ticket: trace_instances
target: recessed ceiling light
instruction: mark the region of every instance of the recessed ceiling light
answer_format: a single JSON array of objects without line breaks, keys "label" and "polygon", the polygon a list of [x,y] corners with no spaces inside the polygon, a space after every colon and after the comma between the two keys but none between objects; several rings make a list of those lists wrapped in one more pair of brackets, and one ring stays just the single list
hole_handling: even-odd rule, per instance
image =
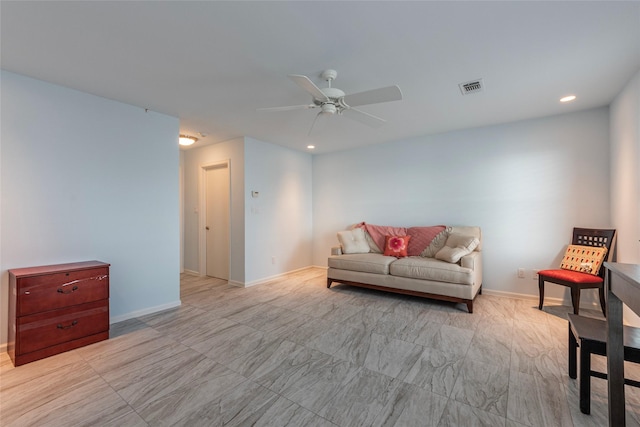
[{"label": "recessed ceiling light", "polygon": [[308,149],[312,150],[316,148],[315,147],[314,145],[308,145],[307,148]]},{"label": "recessed ceiling light", "polygon": [[577,98],[576,97],[575,95],[569,95],[560,99],[560,102],[564,103],[573,101]]}]

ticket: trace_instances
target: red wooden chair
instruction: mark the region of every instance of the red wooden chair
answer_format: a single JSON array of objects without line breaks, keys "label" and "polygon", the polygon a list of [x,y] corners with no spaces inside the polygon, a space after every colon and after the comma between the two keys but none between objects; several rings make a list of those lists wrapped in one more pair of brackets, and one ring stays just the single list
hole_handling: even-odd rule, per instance
[{"label": "red wooden chair", "polygon": [[[597,275],[576,271],[561,269],[556,269],[542,270],[538,272],[539,278],[539,309],[542,310],[544,298],[544,283],[548,282],[569,287],[571,290],[571,297],[574,314],[579,314],[580,292],[583,289],[597,288],[599,292],[600,306],[606,317],[605,301],[604,282],[605,267],[601,267]],[[615,249],[616,229],[603,230],[597,229],[573,228],[572,245],[606,247],[607,251],[605,261],[615,261]]]}]

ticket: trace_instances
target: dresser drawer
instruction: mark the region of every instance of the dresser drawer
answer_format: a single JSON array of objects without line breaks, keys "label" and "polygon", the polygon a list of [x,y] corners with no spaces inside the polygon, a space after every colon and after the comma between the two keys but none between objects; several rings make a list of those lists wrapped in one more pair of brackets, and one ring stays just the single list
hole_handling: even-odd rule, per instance
[{"label": "dresser drawer", "polygon": [[19,339],[16,343],[16,351],[21,354],[31,352],[83,337],[107,331],[109,327],[109,313],[108,300],[102,300],[37,314],[22,317],[17,320],[17,332]]},{"label": "dresser drawer", "polygon": [[41,312],[109,298],[109,267],[91,269],[19,278],[17,286],[17,316],[23,316]]}]

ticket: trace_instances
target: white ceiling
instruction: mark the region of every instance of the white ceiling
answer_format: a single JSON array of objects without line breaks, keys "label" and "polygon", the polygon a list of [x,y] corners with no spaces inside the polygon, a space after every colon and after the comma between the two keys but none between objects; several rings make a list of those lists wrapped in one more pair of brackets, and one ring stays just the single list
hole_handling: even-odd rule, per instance
[{"label": "white ceiling", "polygon": [[[640,2],[360,2],[200,2],[180,1],[158,2],[0,2],[1,65],[3,69],[181,118],[181,133],[205,133],[198,145],[220,142],[243,135],[301,150],[314,143],[317,154],[422,135],[551,115],[608,105],[629,79],[640,69]],[[364,111],[386,118],[388,123],[376,130],[344,117],[332,117],[308,137],[307,133],[317,111],[259,112],[256,108],[305,104],[312,99],[286,76],[290,74],[305,74],[322,87],[320,73],[328,67],[338,70],[338,79],[332,84],[350,94],[397,83],[405,95],[402,101],[360,107]],[[483,77],[485,92],[462,97],[457,84]],[[571,104],[559,104],[558,98],[571,92],[579,97]]]}]

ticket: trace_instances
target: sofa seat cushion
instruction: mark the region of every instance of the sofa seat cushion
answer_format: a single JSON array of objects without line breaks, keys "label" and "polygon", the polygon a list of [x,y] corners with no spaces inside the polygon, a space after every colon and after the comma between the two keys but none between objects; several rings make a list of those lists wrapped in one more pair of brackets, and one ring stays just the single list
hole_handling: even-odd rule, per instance
[{"label": "sofa seat cushion", "polygon": [[390,266],[397,258],[390,256],[385,256],[381,254],[370,253],[366,254],[348,254],[337,256],[331,256],[328,260],[328,266],[332,268],[378,274],[389,274]]},{"label": "sofa seat cushion", "polygon": [[453,264],[432,258],[416,257],[409,257],[396,260],[390,265],[390,274],[395,276],[452,283],[472,285],[474,278],[472,269],[462,267],[457,264]]}]

